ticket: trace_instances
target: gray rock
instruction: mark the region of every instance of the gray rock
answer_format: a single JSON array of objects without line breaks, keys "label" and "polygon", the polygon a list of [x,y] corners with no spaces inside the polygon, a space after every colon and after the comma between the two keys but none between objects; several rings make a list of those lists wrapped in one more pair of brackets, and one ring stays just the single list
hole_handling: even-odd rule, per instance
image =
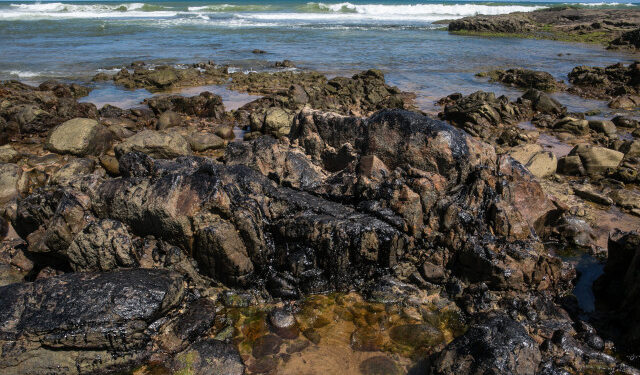
[{"label": "gray rock", "polygon": [[75,237],[72,243],[64,253],[70,264],[75,271],[110,271],[122,267],[134,267],[138,265],[137,255],[134,247],[132,243],[132,239],[126,227],[120,222],[108,219],[104,219],[90,224],[79,233]]},{"label": "gray rock", "polygon": [[600,174],[611,168],[615,168],[619,165],[625,155],[621,152],[609,149],[604,147],[585,144],[574,146],[569,155],[572,156],[579,156],[587,174]]},{"label": "gray rock", "polygon": [[597,132],[602,133],[610,137],[616,134],[617,130],[615,125],[612,121],[602,120],[588,120],[589,128]]},{"label": "gray rock", "polygon": [[51,184],[62,184],[71,180],[76,177],[92,173],[95,167],[95,163],[93,160],[86,158],[74,158],[64,165],[51,176]]},{"label": "gray rock", "polygon": [[191,154],[191,150],[187,141],[179,133],[168,133],[150,130],[145,130],[129,138],[115,146],[114,150],[118,159],[123,155],[132,151],[138,151],[146,154],[152,157],[162,159],[168,159]]},{"label": "gray rock", "polygon": [[193,151],[201,152],[212,149],[219,149],[224,148],[225,144],[225,140],[218,136],[214,134],[208,133],[195,132],[190,135],[188,139],[191,147]]},{"label": "gray rock", "polygon": [[79,156],[89,155],[87,154],[97,155],[109,148],[112,140],[111,132],[106,128],[95,120],[84,118],[77,118],[67,121],[53,129],[49,135],[45,147],[54,152],[62,154],[71,154]]},{"label": "gray rock", "polygon": [[167,129],[173,127],[177,127],[182,125],[182,119],[178,113],[169,110],[162,113],[159,117],[156,125],[158,130],[162,130]]},{"label": "gray rock", "polygon": [[3,145],[5,146],[0,146],[0,163],[10,163],[15,162],[18,157],[19,157],[19,153],[13,149],[14,148],[10,145]]},{"label": "gray rock", "polygon": [[8,163],[0,164],[0,204],[5,204],[15,198],[19,196],[20,193],[19,188],[19,182],[22,175],[22,169],[17,165]]}]

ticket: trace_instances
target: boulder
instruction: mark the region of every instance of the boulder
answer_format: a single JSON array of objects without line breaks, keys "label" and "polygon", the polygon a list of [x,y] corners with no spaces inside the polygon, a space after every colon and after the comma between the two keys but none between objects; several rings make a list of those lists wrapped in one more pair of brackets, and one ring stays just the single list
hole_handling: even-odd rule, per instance
[{"label": "boulder", "polygon": [[533,155],[530,159],[525,165],[528,170],[535,176],[539,178],[543,178],[555,174],[557,167],[557,160],[556,156],[552,153],[547,151],[548,152],[539,152]]},{"label": "boulder", "polygon": [[512,158],[524,165],[526,165],[533,156],[538,153],[543,151],[543,147],[538,144],[527,144],[518,146],[511,149],[508,153]]},{"label": "boulder", "polygon": [[265,115],[264,120],[262,131],[267,134],[272,134],[276,136],[281,136],[288,135],[290,131],[294,115],[289,112],[277,107],[274,107],[267,110]]},{"label": "boulder", "polygon": [[0,354],[0,368],[3,374],[80,374],[95,372],[113,372],[130,370],[151,354],[149,330],[154,330],[152,324],[179,305],[184,294],[182,277],[176,273],[155,269],[133,269],[102,273],[71,273],[38,280],[34,282],[8,285],[0,288],[0,342],[4,350]]},{"label": "boulder", "polygon": [[16,162],[19,157],[19,153],[10,145],[3,145],[5,146],[0,146],[0,163],[12,163]]},{"label": "boulder", "polygon": [[155,158],[168,159],[191,154],[191,150],[188,143],[183,136],[174,132],[167,132],[148,130],[144,130],[129,138],[115,146],[114,150],[118,158],[127,153],[133,151],[141,152]]},{"label": "boulder", "polygon": [[104,126],[99,124],[96,120],[85,118],[76,118],[65,122],[52,130],[47,139],[45,147],[54,152],[62,154],[72,154],[78,156],[84,156],[89,154],[98,155],[110,147],[112,139],[111,134]]},{"label": "boulder", "polygon": [[622,116],[617,116],[611,120],[617,127],[620,127],[633,129],[638,127],[639,125],[638,121],[634,119],[628,117]]},{"label": "boulder", "polygon": [[602,120],[589,120],[588,123],[589,128],[599,133],[602,133],[609,137],[614,136],[617,132],[616,126],[612,121]]},{"label": "boulder", "polygon": [[615,98],[609,102],[608,106],[613,109],[620,109],[631,110],[635,109],[640,106],[640,96],[636,95],[624,95]]},{"label": "boulder", "polygon": [[482,319],[480,323],[474,325],[463,335],[457,338],[452,342],[441,352],[433,356],[428,373],[432,375],[466,375],[491,374],[536,375],[541,364],[542,356],[537,344],[527,333],[522,325],[505,315],[496,315]]},{"label": "boulder", "polygon": [[225,144],[225,140],[214,134],[208,133],[198,132],[194,132],[189,136],[188,140],[192,150],[195,151],[200,152],[213,149],[219,149],[224,148]]},{"label": "boulder", "polygon": [[0,163],[0,205],[3,205],[18,197],[20,193],[19,182],[23,172],[19,165],[7,163]]},{"label": "boulder", "polygon": [[553,126],[553,128],[558,131],[567,132],[577,135],[586,135],[589,130],[589,121],[581,119],[570,117],[565,117],[557,121]]},{"label": "boulder", "polygon": [[561,157],[558,161],[557,169],[558,173],[566,175],[579,176],[585,175],[586,173],[585,169],[579,156],[575,155],[570,155]]},{"label": "boulder", "polygon": [[162,113],[158,118],[156,126],[157,130],[164,130],[173,127],[182,126],[182,119],[178,113],[169,110]]},{"label": "boulder", "polygon": [[622,152],[617,151],[603,147],[585,144],[581,144],[574,147],[569,154],[571,156],[579,156],[582,164],[584,167],[587,174],[602,174],[608,169],[615,169],[621,162],[624,156]]}]

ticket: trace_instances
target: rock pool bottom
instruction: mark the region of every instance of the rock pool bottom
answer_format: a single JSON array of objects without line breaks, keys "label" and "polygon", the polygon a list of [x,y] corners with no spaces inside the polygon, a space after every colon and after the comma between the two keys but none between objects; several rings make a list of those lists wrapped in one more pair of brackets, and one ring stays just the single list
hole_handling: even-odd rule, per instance
[{"label": "rock pool bottom", "polygon": [[[311,295],[300,301],[285,305],[265,305],[246,307],[234,306],[243,304],[242,296],[228,295],[221,300],[230,307],[219,306],[214,326],[208,336],[219,339],[230,339],[237,347],[249,373],[269,373],[276,369],[278,374],[405,374],[419,364],[419,360],[432,352],[441,350],[456,337],[464,333],[466,326],[454,304],[441,299],[436,295],[423,295],[422,303],[410,306],[403,306],[397,303],[367,302],[359,294]],[[160,362],[152,362],[134,371],[135,375],[154,375],[173,373]],[[185,374],[190,373],[188,359],[183,368]]]}]

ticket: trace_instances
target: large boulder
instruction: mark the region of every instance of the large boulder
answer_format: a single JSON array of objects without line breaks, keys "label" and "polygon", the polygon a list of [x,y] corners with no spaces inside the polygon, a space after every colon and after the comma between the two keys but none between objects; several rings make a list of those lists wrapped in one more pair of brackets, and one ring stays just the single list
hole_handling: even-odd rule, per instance
[{"label": "large boulder", "polygon": [[591,174],[601,174],[607,171],[607,169],[616,169],[625,155],[621,152],[603,147],[585,144],[581,144],[574,147],[569,154],[571,156],[577,156],[580,158],[581,162],[585,169],[586,173]]},{"label": "large boulder", "polygon": [[99,124],[96,120],[85,118],[76,118],[65,122],[53,129],[49,135],[45,147],[54,152],[62,154],[71,154],[81,156],[90,154],[97,155],[110,147],[111,143],[111,133],[104,126]]},{"label": "large boulder", "polygon": [[541,364],[542,356],[537,344],[527,333],[522,325],[505,315],[496,315],[485,319],[472,327],[463,335],[452,342],[441,352],[435,355],[430,363],[429,375],[455,375],[500,374],[527,375],[536,375]]},{"label": "large boulder", "polygon": [[3,349],[0,355],[0,369],[3,374],[80,374],[126,370],[146,359],[150,353],[150,330],[154,330],[151,325],[179,305],[184,294],[183,280],[180,275],[163,270],[143,269],[135,269],[103,273],[74,273],[38,280],[31,283],[13,284],[0,288],[0,339]]},{"label": "large boulder", "polygon": [[191,150],[187,141],[183,136],[175,132],[165,132],[149,130],[145,130],[128,138],[120,144],[116,145],[114,149],[117,156],[120,157],[125,154],[132,151],[142,152],[154,158],[163,158],[168,159],[191,154]]}]

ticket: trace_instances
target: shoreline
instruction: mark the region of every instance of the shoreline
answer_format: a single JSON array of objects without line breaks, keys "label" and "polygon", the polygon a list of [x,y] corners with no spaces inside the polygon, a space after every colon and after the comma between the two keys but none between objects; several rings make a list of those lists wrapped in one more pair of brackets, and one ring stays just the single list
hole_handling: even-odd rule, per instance
[{"label": "shoreline", "polygon": [[[319,367],[338,348],[347,353],[349,374],[405,373],[411,371],[450,375],[481,368],[492,372],[555,373],[603,370],[635,375],[637,334],[621,331],[639,311],[635,279],[620,292],[621,275],[639,271],[625,256],[639,240],[637,233],[609,234],[615,226],[629,232],[640,225],[640,126],[634,118],[597,118],[598,114],[574,113],[545,91],[622,103],[623,97],[635,116],[638,66],[578,67],[568,73],[569,88],[546,73],[520,69],[488,72],[495,85],[513,87],[521,94],[514,100],[489,93],[452,94],[441,99],[439,119],[416,110],[413,95],[388,84],[382,71],[371,69],[346,77],[331,77],[311,71],[290,72],[291,62],[282,61],[278,72],[242,74],[208,62],[190,64],[184,69],[136,62],[112,75],[96,75],[96,81],[160,94],[145,98],[143,107],[129,109],[78,102],[89,93],[85,86],[46,82],[34,88],[15,82],[0,83],[2,139],[2,224],[12,235],[3,238],[0,260],[19,283],[0,286],[0,300],[34,299],[42,305],[7,303],[0,342],[24,349],[1,353],[0,368],[19,375],[21,365],[34,373],[57,368],[60,375],[115,370],[141,374],[156,371],[204,374],[222,368],[228,373],[299,373],[307,362]],[[235,91],[258,95],[231,112],[220,95],[206,91],[180,96],[180,90],[222,84]],[[585,281],[597,279],[595,289],[581,284],[576,293],[591,292],[587,302],[572,295],[580,271]],[[540,145],[544,142],[562,146],[561,152]],[[236,141],[236,128],[245,131],[242,141]],[[584,255],[591,261],[580,268]],[[340,366],[327,364],[329,373]]]},{"label": "shoreline", "polygon": [[466,35],[496,37],[513,37],[529,39],[544,39],[568,42],[586,43],[602,45],[610,49],[625,49],[635,52],[640,47],[640,43],[635,35],[640,27],[640,10],[630,9],[593,9],[566,7],[556,7],[528,12],[516,12],[504,15],[486,16],[482,15],[462,18],[448,22],[448,31],[457,35]]}]

